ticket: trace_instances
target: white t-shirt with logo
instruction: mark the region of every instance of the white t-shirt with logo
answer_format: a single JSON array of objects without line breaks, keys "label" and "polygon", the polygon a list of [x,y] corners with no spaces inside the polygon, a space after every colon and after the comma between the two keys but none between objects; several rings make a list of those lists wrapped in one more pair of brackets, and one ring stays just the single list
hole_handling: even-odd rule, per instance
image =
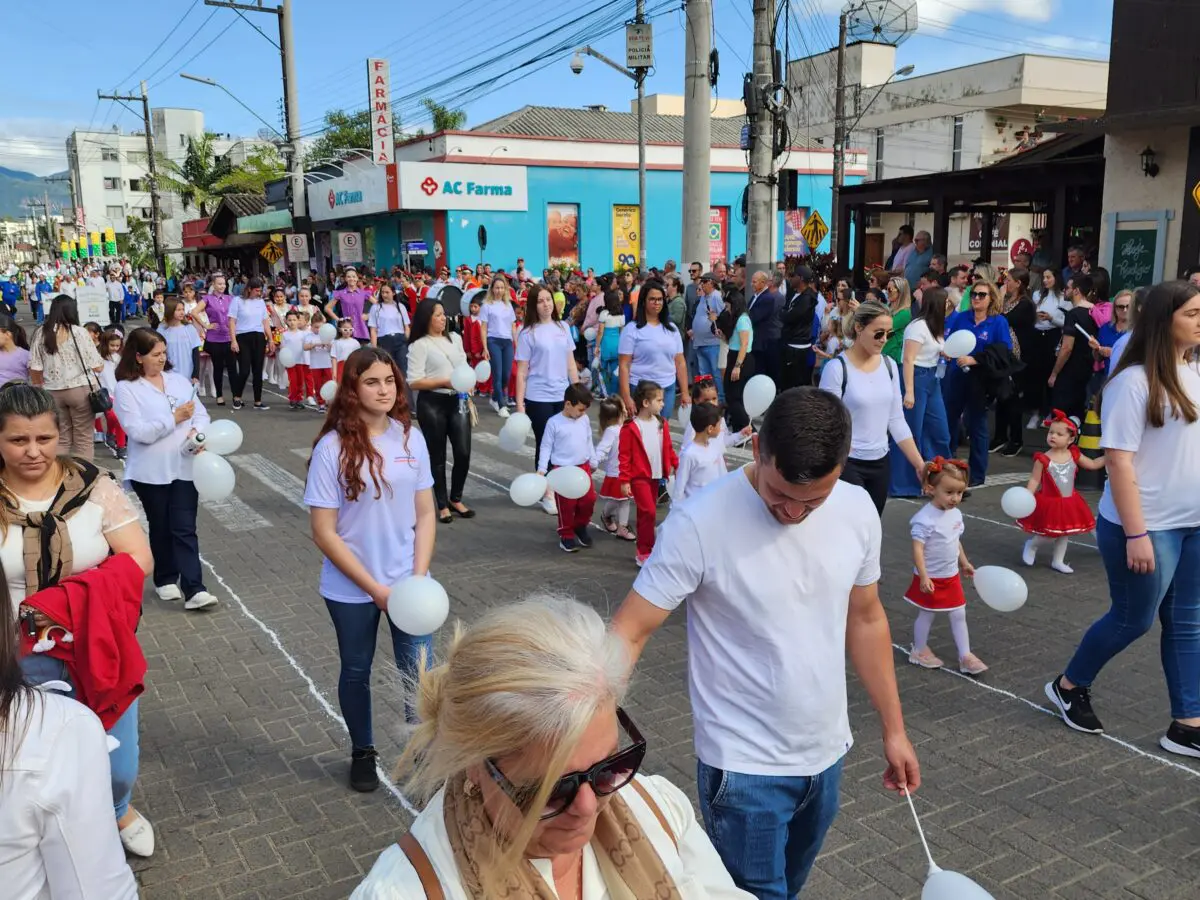
[{"label": "white t-shirt with logo", "polygon": [[[1200,421],[1189,425],[1185,419],[1173,417],[1167,405],[1162,428],[1151,427],[1147,420],[1148,384],[1144,367],[1134,366],[1124,370],[1106,384],[1103,393],[1103,428],[1101,443],[1102,449],[1134,452],[1134,469],[1146,530],[1153,531],[1200,527],[1200,426]],[[1181,364],[1178,369],[1181,386],[1193,403],[1200,407],[1200,369],[1195,365]],[[1099,506],[1099,514],[1114,524],[1122,525],[1112,494],[1111,480],[1106,482]]]},{"label": "white t-shirt with logo", "polygon": [[689,684],[698,757],[709,766],[751,775],[810,776],[822,772],[845,755],[852,743],[847,711],[845,645],[850,593],[854,587],[874,584],[880,577],[881,524],[873,503],[864,489],[838,481],[827,501],[799,524],[783,525],[774,518],[742,469],[725,476],[676,508],[665,521],[652,556],[637,578],[633,589],[655,606],[671,611],[687,599]]}]

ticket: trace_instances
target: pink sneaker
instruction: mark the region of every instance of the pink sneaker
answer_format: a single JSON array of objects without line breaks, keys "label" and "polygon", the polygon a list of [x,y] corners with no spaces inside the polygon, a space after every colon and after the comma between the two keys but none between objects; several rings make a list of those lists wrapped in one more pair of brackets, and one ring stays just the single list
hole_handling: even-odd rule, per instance
[{"label": "pink sneaker", "polygon": [[626,526],[620,526],[618,525],[613,533],[616,538],[631,542],[636,541],[636,535]]},{"label": "pink sneaker", "polygon": [[913,649],[908,658],[909,663],[928,669],[938,669],[943,667],[943,661],[934,654],[929,647],[925,647],[919,652]]},{"label": "pink sneaker", "polygon": [[960,658],[960,672],[967,675],[976,676],[988,671],[989,667],[985,664],[976,656],[972,652]]}]

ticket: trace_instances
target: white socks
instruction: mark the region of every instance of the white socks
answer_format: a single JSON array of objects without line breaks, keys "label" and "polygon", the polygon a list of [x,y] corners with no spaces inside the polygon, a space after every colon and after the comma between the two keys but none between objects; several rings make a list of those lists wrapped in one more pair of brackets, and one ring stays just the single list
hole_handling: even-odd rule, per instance
[{"label": "white socks", "polygon": [[[1063,574],[1073,574],[1074,569],[1065,563],[1065,556],[1068,545],[1068,538],[1064,536],[1053,540],[1052,560],[1049,567]],[[1022,560],[1025,565],[1030,566],[1035,565],[1037,552],[1041,544],[1048,542],[1052,539],[1034,535],[1025,542],[1022,553]]]}]

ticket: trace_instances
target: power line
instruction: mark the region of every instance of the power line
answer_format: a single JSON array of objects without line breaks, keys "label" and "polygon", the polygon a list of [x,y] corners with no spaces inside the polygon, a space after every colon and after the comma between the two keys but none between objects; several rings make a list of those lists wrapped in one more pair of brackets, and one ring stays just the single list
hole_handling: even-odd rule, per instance
[{"label": "power line", "polygon": [[236,20],[230,20],[228,24],[199,50],[185,61],[177,68],[162,79],[154,83],[151,87],[157,87],[170,79],[187,67],[194,60],[201,55],[218,40],[225,35],[236,22]]},{"label": "power line", "polygon": [[[188,46],[188,42],[185,41],[184,45],[174,54],[169,55],[155,70],[147,75],[144,80],[149,81],[154,78],[165,68],[173,62],[176,55],[181,52]],[[216,9],[213,9],[189,39],[194,41],[206,27],[216,14]]]},{"label": "power line", "polygon": [[273,46],[278,50],[281,49],[277,41],[272,38],[257,25],[246,17],[243,12],[235,7],[232,7],[235,13],[245,22],[249,25]]},{"label": "power line", "polygon": [[200,4],[201,0],[194,0],[194,2],[176,22],[166,35],[142,61],[136,65],[132,71],[114,85],[113,92],[117,91],[119,87],[135,76],[137,72],[153,58],[190,15],[195,8]]}]

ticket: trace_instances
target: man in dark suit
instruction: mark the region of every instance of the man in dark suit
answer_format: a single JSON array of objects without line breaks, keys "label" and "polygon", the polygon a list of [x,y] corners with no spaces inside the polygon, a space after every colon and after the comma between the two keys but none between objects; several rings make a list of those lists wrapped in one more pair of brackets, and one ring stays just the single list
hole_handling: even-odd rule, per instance
[{"label": "man in dark suit", "polygon": [[751,281],[752,293],[746,310],[753,327],[753,353],[756,373],[768,375],[778,384],[779,374],[779,347],[781,332],[780,308],[783,299],[772,291],[766,272],[761,271],[754,273]]},{"label": "man in dark suit", "polygon": [[781,374],[779,386],[780,391],[794,387],[811,385],[813,372],[812,351],[814,318],[818,304],[818,297],[813,285],[813,273],[809,267],[801,265],[796,267],[791,282],[791,293],[780,314],[781,324],[780,352],[781,356]]}]

